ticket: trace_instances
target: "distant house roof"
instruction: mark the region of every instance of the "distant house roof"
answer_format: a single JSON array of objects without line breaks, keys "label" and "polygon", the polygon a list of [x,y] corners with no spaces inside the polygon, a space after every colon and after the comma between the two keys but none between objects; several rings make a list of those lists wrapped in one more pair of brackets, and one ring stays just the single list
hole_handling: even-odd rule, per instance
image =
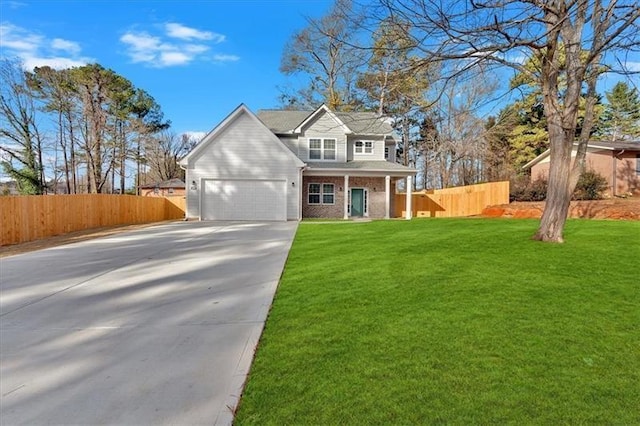
[{"label": "distant house roof", "polygon": [[[595,150],[603,150],[618,151],[616,150],[635,151],[640,152],[640,141],[590,141],[588,144],[588,149]],[[550,150],[548,149],[522,167],[525,170],[531,168],[550,155]],[[574,143],[574,147],[579,144]]]},{"label": "distant house roof", "polygon": [[185,183],[180,179],[171,179],[166,181],[160,182],[151,183],[143,185],[139,185],[141,189],[152,189],[156,188],[163,189],[171,189],[169,188],[178,189],[185,189]]},{"label": "distant house roof", "polygon": [[[368,135],[387,135],[392,133],[393,129],[385,117],[381,117],[373,112],[332,112],[353,134]],[[329,111],[327,107],[323,105],[318,110],[314,111],[274,110],[260,110],[257,114],[258,118],[273,132],[277,134],[289,133],[293,133],[302,123],[322,109]]]},{"label": "distant house roof", "polygon": [[0,195],[18,195],[20,194],[18,188],[17,182],[15,181],[3,181],[5,182],[0,182]]},{"label": "distant house roof", "polygon": [[616,141],[612,142],[602,141],[593,141],[589,142],[588,146],[592,148],[599,148],[611,150],[625,150],[640,151],[640,140],[636,141]]}]

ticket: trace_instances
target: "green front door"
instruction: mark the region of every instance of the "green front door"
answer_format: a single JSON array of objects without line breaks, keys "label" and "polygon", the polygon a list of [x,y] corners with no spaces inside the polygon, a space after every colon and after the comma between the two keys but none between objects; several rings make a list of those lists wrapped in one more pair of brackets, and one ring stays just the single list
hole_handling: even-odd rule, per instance
[{"label": "green front door", "polygon": [[351,216],[360,217],[364,215],[364,189],[351,189]]}]

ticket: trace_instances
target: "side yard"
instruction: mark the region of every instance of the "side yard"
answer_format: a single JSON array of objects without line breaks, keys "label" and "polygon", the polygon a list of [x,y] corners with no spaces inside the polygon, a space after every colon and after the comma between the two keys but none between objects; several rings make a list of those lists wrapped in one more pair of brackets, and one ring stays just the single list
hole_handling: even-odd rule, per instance
[{"label": "side yard", "polygon": [[236,424],[478,424],[640,423],[640,291],[636,263],[640,257],[640,222],[569,220],[564,245],[548,245],[530,240],[538,222],[533,220],[469,219],[432,219],[424,220],[339,224],[304,223],[300,226],[236,417]]}]

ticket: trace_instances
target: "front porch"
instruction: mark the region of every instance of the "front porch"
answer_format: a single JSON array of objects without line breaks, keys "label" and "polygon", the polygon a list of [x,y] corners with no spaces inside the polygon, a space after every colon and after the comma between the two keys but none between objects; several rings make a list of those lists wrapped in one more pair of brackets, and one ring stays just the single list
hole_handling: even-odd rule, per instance
[{"label": "front porch", "polygon": [[[402,177],[386,175],[382,176],[357,176],[347,175],[341,176],[319,175],[303,176],[301,200],[303,218],[330,218],[339,219],[362,218],[389,219],[397,216],[394,203],[396,182],[401,179],[406,179],[406,187],[412,187],[412,176]],[[411,219],[411,197],[408,197],[408,205],[404,210],[407,219]]]}]

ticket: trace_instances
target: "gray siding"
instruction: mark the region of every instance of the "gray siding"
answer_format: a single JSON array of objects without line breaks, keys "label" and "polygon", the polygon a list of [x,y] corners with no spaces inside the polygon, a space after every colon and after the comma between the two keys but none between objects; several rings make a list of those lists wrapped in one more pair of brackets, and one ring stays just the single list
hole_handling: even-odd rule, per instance
[{"label": "gray siding", "polygon": [[279,138],[289,150],[293,152],[295,155],[299,157],[298,142],[298,138],[295,136],[286,136],[280,135]]},{"label": "gray siding", "polygon": [[[360,160],[365,161],[370,161],[385,160],[384,151],[385,145],[383,136],[352,136],[350,135],[348,139],[348,161],[356,161]],[[374,143],[374,150],[373,154],[359,154],[355,153],[355,141],[370,141]]]},{"label": "gray siding", "polygon": [[[287,218],[291,220],[298,220],[299,208],[299,171],[293,159],[279,146],[273,134],[256,120],[246,114],[242,113],[207,146],[201,151],[197,157],[190,159],[186,174],[187,202],[187,218],[196,218],[200,216],[199,206],[200,202],[199,197],[202,187],[201,179],[205,178],[218,179],[285,179],[287,194]],[[192,180],[197,183],[197,190],[191,189]]]},{"label": "gray siding", "polygon": [[308,138],[323,138],[336,139],[336,162],[346,162],[347,158],[346,151],[347,139],[342,127],[327,114],[324,113],[303,128],[303,132],[298,139],[299,151],[300,149],[299,158],[305,161],[309,161],[309,154],[308,149],[309,145]]}]

